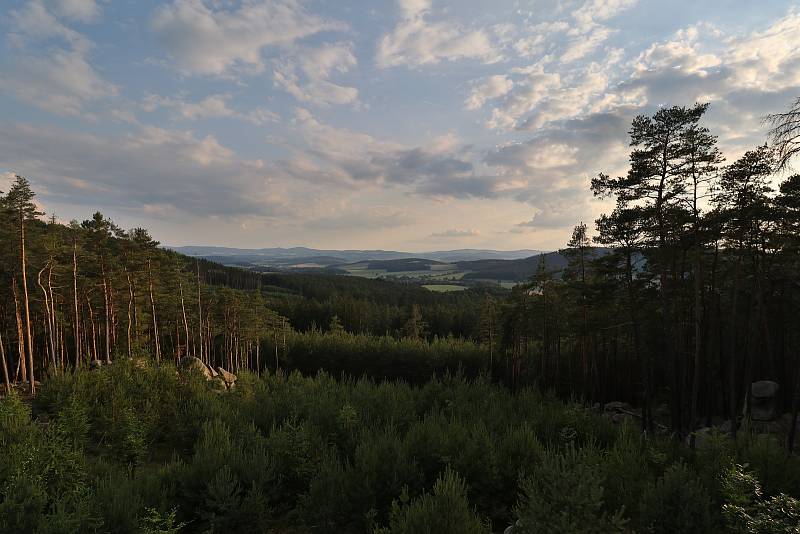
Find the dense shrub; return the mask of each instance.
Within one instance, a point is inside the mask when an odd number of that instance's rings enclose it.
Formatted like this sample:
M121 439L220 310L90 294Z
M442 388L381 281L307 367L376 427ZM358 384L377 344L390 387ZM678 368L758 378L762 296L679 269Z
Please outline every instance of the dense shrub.
M728 436L712 435L695 454L669 438L645 437L633 426L616 426L586 407L525 388L514 393L485 379L446 373L420 384L293 373L240 374L236 389L221 392L198 375L178 375L170 364L140 367L121 361L94 371L86 370L45 378L33 406L13 395L0 400L0 532L262 532L307 533L498 532L518 522L518 532L680 532L788 528L796 522L798 461L770 441L743 434L735 443ZM731 486L733 466L747 463L748 487Z
M515 530L526 534L563 532L593 534L604 534L623 531L625 521L622 509L607 513L603 500L603 488L604 478L601 467L601 453L592 445L579 449L570 444L564 451L548 450L544 455L540 466L522 484L523 499L516 511L519 527Z
M399 501L394 501L388 528L376 529L375 534L485 534L491 532L487 525L470 509L465 482L453 471L447 468L436 481L432 493L425 492L420 496L410 501L406 493L402 494Z

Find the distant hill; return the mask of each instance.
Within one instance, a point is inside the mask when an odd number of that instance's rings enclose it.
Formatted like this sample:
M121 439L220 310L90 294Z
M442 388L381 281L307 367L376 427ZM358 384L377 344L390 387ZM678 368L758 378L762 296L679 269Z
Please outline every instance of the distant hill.
M531 277L538 270L542 254L545 260L545 267L549 272L560 273L568 264L567 258L558 252L549 252L535 255L527 258L511 260L487 260L465 261L457 263L458 268L466 272L462 279L467 280L523 281Z
M561 252L542 252L531 250L502 251L466 249L413 254L404 252L377 250L321 250L305 248L243 249L216 247L175 247L174 250L190 256L197 256L227 265L234 265L261 271L281 271L334 274L347 274L360 277L402 279L411 282L433 284L453 284L468 286L489 282L505 284L528 280L538 269L543 255L546 269L558 277L569 261ZM590 256L606 255L607 249L599 247L591 249Z
M177 247L166 247L189 256L201 257L229 264L250 264L263 266L290 267L295 265L312 264L316 267L323 267L341 264L370 261L422 259L450 263L491 259L508 260L527 258L541 253L541 251L525 249L521 250L503 251L480 249L463 249L444 251L418 252L410 252L379 250L325 250L303 247L250 249L207 246L181 246Z

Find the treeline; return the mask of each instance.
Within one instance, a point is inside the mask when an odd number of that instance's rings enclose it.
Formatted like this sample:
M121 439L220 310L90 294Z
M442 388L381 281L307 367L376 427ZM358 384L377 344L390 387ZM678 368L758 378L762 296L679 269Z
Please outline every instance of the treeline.
M274 360L265 362L272 370L289 369L311 376L323 371L338 377L369 377L376 380L401 380L409 384L422 385L435 376L441 377L450 373L458 373L467 378L474 379L482 375L502 377L502 363L498 360L492 361L488 348L470 341L451 337L426 340L409 332L403 337L365 335L347 333L342 326L334 324L327 332L316 330L305 332L270 333L263 344L274 352Z
M418 285L350 276L316 274L268 273L262 275L262 286L271 308L289 319L293 327L298 330L327 329L335 316L347 332L370 335L402 337L404 326L411 316L413 306L418 306L422 311L426 325L423 335L427 339L450 336L476 340L480 334L480 316L487 295L505 295L508 291L491 287L474 288L459 292L439 293L428 290Z
M516 288L511 299L496 308L504 352L509 358L509 380L515 385L528 376L568 394L577 393L590 400L628 399L641 406L642 426L652 431L655 406L667 402L673 431L680 433L719 422L718 416L732 420L733 433L747 403L751 383L762 378L779 382L781 405L797 418L800 369L800 285L800 176L782 174L786 139L773 136L774 144L755 147L736 160L727 162L717 146L717 137L703 124L708 105L663 108L651 116L638 116L630 129L630 168L626 175L614 178L601 173L591 184L594 195L614 201L615 207L595 222L596 238L585 224L578 225L564 251L570 263L559 278L543 264L530 283ZM592 251L600 245L606 253L592 259ZM776 124L791 118L775 116Z
M24 383L35 393L36 380L48 366L58 370L83 367L93 362L110 363L119 356L140 357L146 354L157 361L177 359L185 355L195 356L207 363L233 369L259 366L260 342L268 329L281 330L289 327L286 320L266 308L257 276L242 270L227 269L161 249L144 228L125 231L98 212L90 219L63 225L53 217L44 222L35 204L33 191L25 177L17 176L9 191L0 197L0 338L0 363L6 388L13 382Z

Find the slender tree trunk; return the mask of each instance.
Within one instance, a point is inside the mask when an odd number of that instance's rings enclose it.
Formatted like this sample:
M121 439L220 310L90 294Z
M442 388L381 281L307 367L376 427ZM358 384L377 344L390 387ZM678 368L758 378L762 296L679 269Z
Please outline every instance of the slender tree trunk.
M800 410L800 358L795 357L795 377L793 386L792 405L791 411L792 417L787 442L787 449L791 455L793 451L797 428L797 423L798 413ZM789 314L794 318L798 317L796 313ZM793 301L790 296L789 302L792 303ZM795 318L795 325L799 324Z
M199 259L196 259L197 290L198 321L198 340L199 358L204 361L203 340L203 319L202 312L201 289Z
M156 308L154 298L154 285L152 273L151 259L148 257L148 275L149 281L148 285L149 291L149 297L151 309L154 344L155 358L157 362L160 362L161 356L161 350L159 338L158 325L156 313Z
M702 378L702 374L705 369L702 354L704 346L704 331L703 326L704 322L705 310L703 302L703 271L701 254L702 252L698 244L695 248L694 269L694 354L694 364L691 397L690 420L689 422L690 430L695 427L698 410L698 400L700 385Z
M108 283L106 277L105 260L101 257L101 264L102 284L104 300L105 328L105 359L106 363L111 363L111 319L112 321L109 299L110 301Z
M0 360L2 364L3 377L6 388L7 395L11 393L11 387L8 366L6 358L5 349L2 336L2 329L0 329Z
M730 352L729 375L730 400L729 403L729 415L731 422L731 433L734 438L736 436L737 426L738 388L737 379L737 359L738 351L737 334L738 330L737 325L739 287L740 283L741 260L737 253L734 277L730 324Z
M80 367L81 353L81 347L80 320L79 304L77 284L77 239L73 239L72 262L73 292L74 321L75 363L76 369Z
M49 294L53 330L52 335L52 342L53 349L56 355L56 359L59 363L58 367L60 371L64 371L63 356L62 348L60 344L60 328L58 322L58 316L56 308L56 299L53 292L52 277L53 263L51 262L48 271L47 289Z
M186 355L188 356L190 355L189 348L189 343L190 337L188 323L185 306L183 290L182 289L182 282L179 281L179 291L181 303L182 314L184 327L185 331L186 341Z
M26 255L25 247L26 243L25 238L25 221L22 209L20 209L20 257L22 281L25 310L25 319L28 359L28 372L31 394L35 394L35 383L34 362L33 341L32 330L30 316L30 306L27 282Z
M12 281L12 288L15 304L15 314L17 330L18 344L18 350L19 356L17 364L18 373L21 370L22 379L23 383L28 381L27 364L27 356L25 348L25 339L23 322L21 312L21 308L16 277L14 277Z
M129 296L127 310L127 329L126 333L127 339L127 353L129 360L132 356L132 335L133 313L134 292L131 277L127 267L125 267L125 273L129 291Z
M94 319L94 315L89 296L87 294L87 305L89 313L91 328L92 355L91 360L94 361L98 360L97 336L97 329L96 324Z
M41 281L41 274L47 269L48 265L47 263L38 273L37 278L37 284L40 288L44 297L45 317L46 322L45 325L45 332L48 342L48 351L51 361L54 366L57 366L55 350L53 343L53 324L50 307L49 297L47 291Z

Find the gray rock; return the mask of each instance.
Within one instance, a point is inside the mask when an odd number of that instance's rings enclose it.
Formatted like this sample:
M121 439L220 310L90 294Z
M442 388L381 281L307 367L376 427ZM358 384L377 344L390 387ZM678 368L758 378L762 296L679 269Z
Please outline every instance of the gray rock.
M693 443L695 449L702 449L707 446L714 433L720 433L723 431L716 427L704 427L695 431L686 437L686 445L690 447Z
M204 375L207 380L214 378L210 368L205 365L199 358L189 356L185 356L180 359L180 367L185 370L195 369Z
M778 415L778 402L777 395L780 388L776 382L765 380L751 383L750 414L751 418L755 421L774 421Z
M233 384L239 378L234 374L229 372L222 367L218 367L219 374L222 378L227 384Z
M627 403L619 401L612 401L604 404L604 412L615 412L632 411L633 409L631 405Z
M754 382L751 385L751 393L753 398L774 398L777 394L780 388L778 383L768 380L764 380L760 381Z

